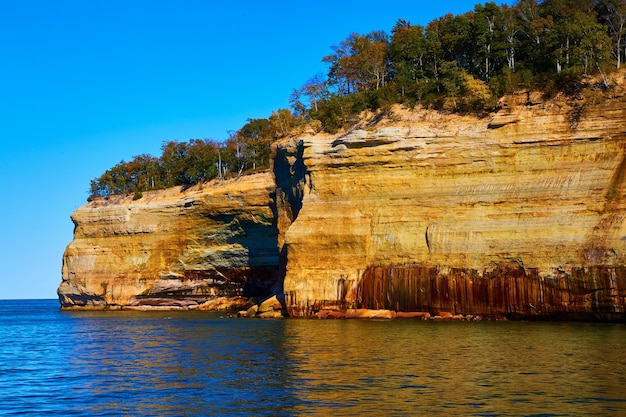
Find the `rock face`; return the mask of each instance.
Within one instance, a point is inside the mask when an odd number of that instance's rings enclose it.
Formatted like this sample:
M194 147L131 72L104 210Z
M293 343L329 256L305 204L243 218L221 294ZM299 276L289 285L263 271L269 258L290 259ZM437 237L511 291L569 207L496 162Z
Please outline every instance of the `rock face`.
M441 312L496 318L611 320L624 321L626 308L626 223L625 187L626 103L622 95L609 101L575 100L529 104L526 96L512 97L493 118L481 119L421 111L398 117L386 127L353 131L343 136L307 136L278 146L274 169L281 196L278 200L281 234L286 307L292 316L308 316L320 310L383 309L398 311L423 311L435 315Z
M62 271L63 279L58 291L60 301L63 307L98 308L134 307L187 308L225 297L236 299L240 296L264 298L269 295L278 278L278 251L275 206L272 198L274 187L271 173L267 172L220 183L198 186L183 192L178 188L145 193L143 198L133 201L131 197L123 197L95 200L77 210L71 217L75 225L74 238L64 254Z
M275 145L273 171L185 191L171 190L148 194L139 200L124 199L92 202L74 212L75 235L64 256L63 280L58 292L63 307L157 306L188 308L221 297L264 297L274 294L291 316L342 317L352 315L380 317L367 310L380 310L390 317L465 317L626 321L626 97L619 88L610 100L585 97L545 101L526 93L506 98L498 112L486 118L443 114L427 110L397 111L388 120L341 135L310 135L284 141Z

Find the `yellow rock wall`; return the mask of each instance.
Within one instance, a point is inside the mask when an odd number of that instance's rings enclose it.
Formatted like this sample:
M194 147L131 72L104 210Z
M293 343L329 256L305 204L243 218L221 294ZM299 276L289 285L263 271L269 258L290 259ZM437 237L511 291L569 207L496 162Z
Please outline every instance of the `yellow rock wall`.
M65 308L195 308L206 302L223 305L224 300L255 297L260 301L273 293L292 317L376 309L398 316L467 316L505 318L626 321L626 94L618 88L610 98L607 93L546 101L527 93L505 98L498 112L483 118L395 108L392 116L343 134L302 136L275 144L272 171L198 186L182 192L179 188L147 193L135 202L128 196L94 200L71 215L75 225L74 239L64 253L59 299Z
M621 314L625 309L626 281L622 268L626 261L625 188L626 102L622 96L609 100L555 100L543 103L516 103L515 96L496 114L484 119L426 111L398 112L392 121L342 135L323 135L304 137L278 145L274 169L283 198L278 200L282 216L280 241L284 241L283 261L286 266L284 284L287 307L292 315L309 315L320 309L383 308L464 314L514 317L528 315L552 317L596 311ZM301 208L294 212L291 207L294 200ZM307 169L293 169L300 161Z
M141 199L134 200L130 197L111 197L107 200L97 199L76 210L71 217L75 225L74 238L63 255L62 282L58 291L61 304L65 307L79 307L112 308L123 306L160 306L168 308L189 308L218 297L267 296L277 279L278 252L274 202L270 197L274 189L272 174L267 172L238 179L197 186L183 192L179 187L155 192L146 192Z

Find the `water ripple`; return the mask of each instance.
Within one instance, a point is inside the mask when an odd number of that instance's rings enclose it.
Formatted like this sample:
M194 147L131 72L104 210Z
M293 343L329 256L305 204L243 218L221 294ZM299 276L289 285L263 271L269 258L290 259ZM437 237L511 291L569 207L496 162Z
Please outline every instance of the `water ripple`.
M451 415L490 416L531 415L541 416L618 415L626 414L626 326L552 323L466 323L403 321L224 320L210 313L174 312L59 312L55 301L5 302L0 302L0 331L5 341L0 347L0 415L65 416L194 416L213 415L256 416Z

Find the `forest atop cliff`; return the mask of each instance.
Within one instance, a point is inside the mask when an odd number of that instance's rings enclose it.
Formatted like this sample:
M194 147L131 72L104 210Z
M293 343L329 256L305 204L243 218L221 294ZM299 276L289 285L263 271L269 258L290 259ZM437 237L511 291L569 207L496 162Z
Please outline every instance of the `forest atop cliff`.
M271 143L285 136L309 131L334 133L353 124L362 112L368 110L383 115L388 113L394 104L425 107L444 111L483 114L494 109L500 96L518 90L541 90L548 96L558 92L575 93L583 87L607 91L611 89L607 74L623 66L626 55L626 0L519 0L512 6L491 2L476 5L473 10L457 15L448 14L421 26L400 18L389 33L377 31L365 34L352 33L331 48L332 52L321 59L328 64L327 74L313 77L295 90L290 98L291 109L276 109L268 118L250 119L224 142L202 139L192 139L186 142L171 141L163 143L161 156L139 155L128 161L122 161L91 181L89 192L90 198L119 194L131 194L140 199L143 191L181 185L188 186L211 179L237 175L269 167ZM585 82L593 75L598 83Z

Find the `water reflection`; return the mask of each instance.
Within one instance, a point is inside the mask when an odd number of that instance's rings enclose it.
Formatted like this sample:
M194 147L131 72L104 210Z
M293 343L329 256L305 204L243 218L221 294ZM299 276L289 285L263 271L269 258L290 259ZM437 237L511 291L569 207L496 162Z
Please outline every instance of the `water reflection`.
M251 322L242 320L225 320L206 313L164 313L94 313L90 319L77 317L74 347L71 364L88 376L85 387L91 398L83 404L91 407L91 411L98 413L109 410L114 415L120 410L127 415L202 415L206 414L277 415L286 410L283 404L291 406L296 400L291 396L289 373L283 369L285 353L282 345L284 321ZM269 403L276 404L276 408L267 408L265 412L257 413L260 404L265 406Z
M358 415L382 413L390 415L425 415L429 414L458 415L599 415L626 411L626 393L623 388L625 382L626 354L624 347L624 326L534 323L441 323L406 321L381 322L344 320L320 322L308 321L289 321L286 333L288 355L301 384L298 394L303 403L295 409L299 414L332 415Z
M168 416L242 415L269 416L313 415L318 416L397 415L626 415L626 326L571 323L451 322L341 320L335 321L222 319L216 314L184 312L97 312L63 313L32 309L19 318L11 305L11 319L0 316L0 329L8 342L0 345L0 414L30 415L131 416L153 415Z

